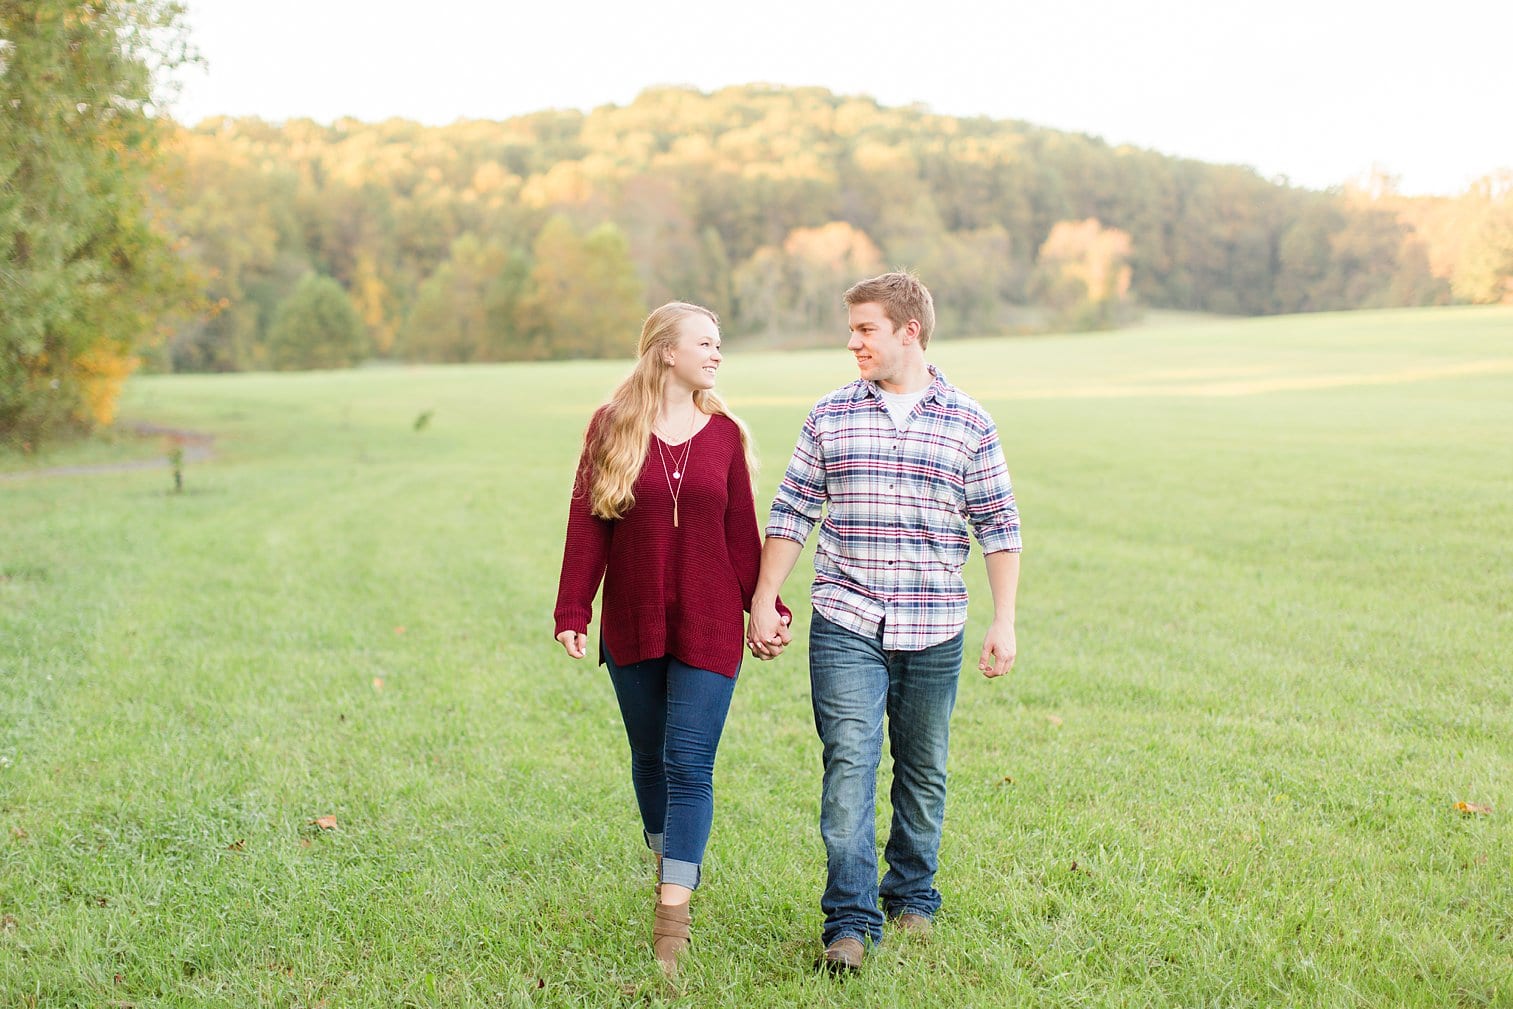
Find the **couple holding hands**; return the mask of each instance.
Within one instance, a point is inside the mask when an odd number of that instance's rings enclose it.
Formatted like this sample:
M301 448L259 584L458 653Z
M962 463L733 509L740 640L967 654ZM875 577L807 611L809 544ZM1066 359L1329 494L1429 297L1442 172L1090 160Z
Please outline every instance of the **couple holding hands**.
M759 659L775 658L790 641L791 614L778 595L814 526L819 525L809 638L810 692L823 758L820 829L828 857L820 965L838 973L860 969L869 945L882 942L885 918L913 933L928 931L942 900L934 885L945 805L948 732L962 661L968 595L961 573L969 552L969 527L984 552L994 611L977 666L989 678L1007 673L1016 658L1015 609L1020 543L1018 513L997 430L989 414L925 360L935 316L930 293L911 273L890 273L854 284L844 295L859 379L821 398L808 414L770 511L764 546L758 534L752 478L757 464L748 430L713 390L721 356L718 320L709 310L677 301L652 311L642 331L635 368L589 422L573 487L555 617L557 639L573 659L586 656L592 600L603 582L599 659L614 685L630 746L632 780L648 846L657 856L654 956L669 975L689 945L691 894L698 886L713 813L712 772L744 647ZM889 868L879 883L874 821L885 714L893 762L892 821L884 855Z

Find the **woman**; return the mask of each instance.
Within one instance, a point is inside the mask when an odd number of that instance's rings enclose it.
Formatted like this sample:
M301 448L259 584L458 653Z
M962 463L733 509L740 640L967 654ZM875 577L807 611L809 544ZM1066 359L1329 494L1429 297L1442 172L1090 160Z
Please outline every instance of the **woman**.
M630 744L632 779L648 846L657 856L658 881L653 944L656 958L669 975L689 943L689 898L701 879L701 865L713 818L712 769L744 649L742 614L749 607L759 568L760 548L751 477L756 467L750 436L713 390L721 355L717 317L707 309L677 301L654 310L643 325L635 368L590 420L573 488L555 618L557 639L575 660L585 657L593 596L604 581L599 656L612 679Z

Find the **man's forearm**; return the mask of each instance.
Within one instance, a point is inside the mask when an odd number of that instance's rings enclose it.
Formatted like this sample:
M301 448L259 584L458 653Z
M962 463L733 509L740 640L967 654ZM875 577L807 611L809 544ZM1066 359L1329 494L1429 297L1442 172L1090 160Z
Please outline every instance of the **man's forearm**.
M780 536L769 536L763 546L759 574L754 593L754 611L757 602L770 603L775 601L784 582L796 564L802 552L802 544Z
M999 551L985 555L985 560L990 590L993 599L995 620L1006 620L1012 624L1016 618L1016 599L1020 568L1020 553L1008 551ZM765 571L765 555L763 567Z

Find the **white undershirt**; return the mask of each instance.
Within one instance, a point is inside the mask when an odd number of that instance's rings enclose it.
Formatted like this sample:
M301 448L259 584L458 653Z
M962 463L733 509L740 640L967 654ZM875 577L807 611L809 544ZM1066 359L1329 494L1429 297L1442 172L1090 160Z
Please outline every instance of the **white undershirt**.
M930 390L928 385L923 389L915 392L903 393L891 393L879 388L878 390L896 427L902 431L905 421L918 403L923 399Z

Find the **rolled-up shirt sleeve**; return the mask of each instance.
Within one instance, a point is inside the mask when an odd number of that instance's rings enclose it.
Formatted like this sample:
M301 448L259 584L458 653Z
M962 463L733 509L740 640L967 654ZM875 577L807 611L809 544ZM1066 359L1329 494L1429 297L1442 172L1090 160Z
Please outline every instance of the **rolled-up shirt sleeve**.
M965 478L966 514L984 554L1021 551L1019 514L996 426L990 423L984 432L978 448L969 465Z
M825 465L823 451L812 411L801 429L792 457L773 501L766 529L767 537L778 537L804 543L815 525L821 518L826 497Z

